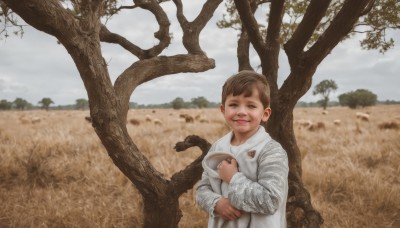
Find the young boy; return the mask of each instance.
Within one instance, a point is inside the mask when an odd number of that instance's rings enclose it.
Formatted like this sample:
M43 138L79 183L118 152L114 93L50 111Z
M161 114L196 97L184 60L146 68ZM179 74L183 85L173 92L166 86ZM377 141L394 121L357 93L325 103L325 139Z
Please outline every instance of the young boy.
M268 83L265 77L252 71L242 71L228 78L223 86L222 95L221 111L231 131L213 144L202 163L204 171L196 191L196 200L202 209L209 213L208 227L217 228L221 227L244 228L250 227L259 228L265 227L269 228L286 227L286 202L288 191L288 161L286 153L279 143L272 139L260 124L261 121L266 122L270 116L271 110L269 106L270 98L270 92Z

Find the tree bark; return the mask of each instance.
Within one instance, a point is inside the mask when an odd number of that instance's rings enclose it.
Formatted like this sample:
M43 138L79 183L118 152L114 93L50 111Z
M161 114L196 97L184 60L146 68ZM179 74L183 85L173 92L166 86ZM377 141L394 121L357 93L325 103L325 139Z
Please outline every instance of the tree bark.
M287 204L287 223L288 227L319 227L323 224L323 219L319 212L312 207L310 194L304 186L302 179L301 153L298 147L293 129L293 116L292 114L293 108L279 108L285 105L276 105L273 109L274 115L271 116L268 122L267 130L273 138L280 142L287 152L289 160L289 175L288 179L289 183L289 190Z
M182 216L182 212L179 208L179 196L178 196L172 192L165 192L165 195L161 197L156 197L150 198L152 197L143 196L143 204L144 202L143 213L144 215L142 227L159 227L174 228L178 227L178 224Z

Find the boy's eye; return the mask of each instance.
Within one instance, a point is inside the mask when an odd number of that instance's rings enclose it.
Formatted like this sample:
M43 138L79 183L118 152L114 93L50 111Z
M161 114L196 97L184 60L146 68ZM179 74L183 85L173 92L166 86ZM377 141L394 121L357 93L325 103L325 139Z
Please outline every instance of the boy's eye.
M236 107L238 105L236 103L232 103L227 106L231 107Z

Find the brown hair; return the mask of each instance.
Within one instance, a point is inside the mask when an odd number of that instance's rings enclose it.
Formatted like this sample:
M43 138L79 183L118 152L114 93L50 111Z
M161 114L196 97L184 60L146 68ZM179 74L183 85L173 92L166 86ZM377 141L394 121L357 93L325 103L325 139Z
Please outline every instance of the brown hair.
M268 82L264 76L253 71L248 70L244 70L228 78L224 84L222 88L222 104L224 104L228 95L238 96L242 94L246 97L252 96L253 88L257 89L259 93L260 100L265 108L269 107L270 103L270 90Z

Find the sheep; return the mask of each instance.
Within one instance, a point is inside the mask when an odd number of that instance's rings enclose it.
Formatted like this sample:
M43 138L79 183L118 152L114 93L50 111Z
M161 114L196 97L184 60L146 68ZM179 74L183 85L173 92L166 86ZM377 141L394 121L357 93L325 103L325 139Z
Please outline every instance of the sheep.
M184 123L185 123L185 120L181 118L179 118L178 117L177 122Z
M194 119L197 120L203 119L201 118L203 117L199 114L197 115L196 115Z
M162 121L159 119L154 119L153 122L155 125L162 125Z
M29 124L30 122L30 120L23 116L19 118L19 119L22 124Z
M399 124L400 125L397 121L390 121L388 122L383 122L379 124L378 125L379 129L383 130L388 129L392 129L396 130L400 128Z
M306 127L306 128L312 125L312 121L311 120L307 120L301 119L300 120L296 120L294 123L299 125L301 129L301 127Z
M368 122L369 120L369 116L370 118L369 114L360 112L356 112L356 118L361 120L362 121Z
M185 118L186 123L193 123L194 122L194 118L191 116L187 115Z
M327 115L329 112L326 110L325 109L322 113L323 115Z
M152 117L150 115L146 115L145 120L148 122L152 122Z
M337 126L341 125L341 120L340 119L336 119L333 121L334 125L338 125Z
M140 121L136 119L132 118L129 120L129 124L130 122L131 124L136 126L140 125Z
M19 119L20 123L25 125L26 124L33 124L40 123L42 119L40 117L36 116L28 117L24 115L20 116Z
M201 123L209 123L209 120L207 118L203 117L198 121Z
M191 116L187 114L180 114L179 116L180 118L184 118L186 123L193 123L194 122L194 118Z
M32 125L33 124L38 123L42 120L41 119L40 117L32 117L31 120Z
M317 123L312 123L308 128L309 131L319 130L321 129L325 129L325 125L324 122L315 122Z

